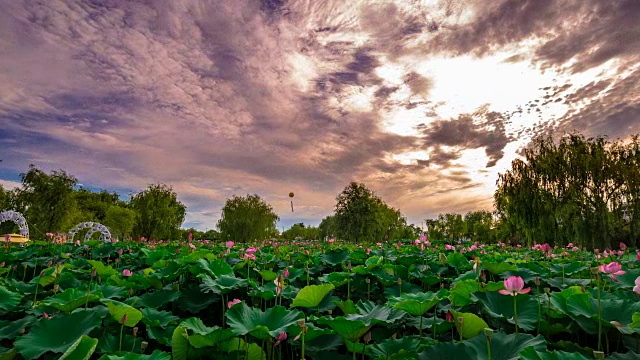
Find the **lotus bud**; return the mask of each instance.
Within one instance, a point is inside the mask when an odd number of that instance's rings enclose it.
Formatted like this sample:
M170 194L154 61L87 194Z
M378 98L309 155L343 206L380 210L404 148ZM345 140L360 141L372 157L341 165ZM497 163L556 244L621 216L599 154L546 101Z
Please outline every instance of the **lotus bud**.
M400 278L397 279L399 285L402 285L402 279Z
M549 294L550 292L550 288L548 287L546 287L542 290L544 290L544 293Z
M302 328L306 327L305 326L305 319L299 319L298 321L298 325Z
M585 286L583 284L581 287L581 292L584 293L586 292Z
M535 280L534 282L536 286L539 286L540 285L540 281L539 276L538 278L536 275Z
M327 314L332 315L332 310L330 309L326 311L329 313Z
M446 321L449 322L453 322L453 315L451 311L449 309L446 315Z
M53 289L54 294L58 294L57 293L59 289L59 285L58 284L54 284Z
M352 266L351 261L349 261L347 267L348 271L351 271L352 270Z
M148 346L148 342L146 341L142 341L141 346L141 350L144 352Z
M395 333L392 335L392 339L395 340L397 339L397 333Z
M363 338L366 344L368 344L371 340L371 331L368 331L364 336L364 338Z
M22 327L19 331L20 335L24 334L25 333L25 329L23 328Z
M96 270L94 267L91 273L91 277L95 277L97 275Z
M125 314L124 314L121 319L120 323L124 325L126 323L127 319L127 315Z

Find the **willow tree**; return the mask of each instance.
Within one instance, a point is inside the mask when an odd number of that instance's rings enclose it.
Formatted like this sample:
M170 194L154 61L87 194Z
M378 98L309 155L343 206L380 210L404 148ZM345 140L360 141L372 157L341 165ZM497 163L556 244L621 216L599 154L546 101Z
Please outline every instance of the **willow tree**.
M612 238L634 241L624 229L628 226L629 214L624 210L638 204L638 189L634 187L638 169L633 167L628 159L637 157L637 139L628 145L619 142L611 143L600 137L588 139L578 133L562 137L557 145L550 137L538 139L524 152L524 160L514 160L511 170L499 175L495 197L495 204L502 222L510 225L521 239L530 244L534 241L563 245L569 242L591 248L598 247L610 247Z
M222 210L222 217L218 222L218 227L222 238L226 240L232 240L245 242L248 240L262 240L277 233L276 223L280 219L274 212L270 204L266 203L259 195L255 194L244 197L235 196L227 200Z

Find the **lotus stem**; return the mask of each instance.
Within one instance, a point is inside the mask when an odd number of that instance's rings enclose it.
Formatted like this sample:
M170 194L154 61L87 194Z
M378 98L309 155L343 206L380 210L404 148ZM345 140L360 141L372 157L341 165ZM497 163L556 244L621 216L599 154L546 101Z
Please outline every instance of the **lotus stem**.
M600 279L599 275L595 275L597 276L597 284L598 306L598 315L599 319L598 324L598 346L597 350L600 351L602 350L602 336L601 338L602 330L602 317L601 298Z
M419 335L420 340L422 340L423 326L423 317L421 314L420 318L420 322ZM435 318L435 315L434 316Z
M122 351L122 341L124 325L123 323L121 326L121 328L119 340L119 352Z
M518 334L518 326L517 309L517 301L516 303L517 296L515 296L513 297L514 301L514 314L515 330L517 336Z

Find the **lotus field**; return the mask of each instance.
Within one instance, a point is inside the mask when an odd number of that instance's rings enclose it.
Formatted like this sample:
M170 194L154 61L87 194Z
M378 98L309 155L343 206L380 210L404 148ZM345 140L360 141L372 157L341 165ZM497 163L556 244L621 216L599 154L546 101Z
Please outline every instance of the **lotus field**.
M572 246L554 249L545 244L532 247L513 247L500 243L491 245L430 243L424 238L409 242L359 245L334 241L271 241L249 244L216 241L140 243L103 243L96 241L64 245L33 241L25 247L10 246L0 253L0 359L6 359L376 359L640 359L640 275L636 253L627 249L587 252Z

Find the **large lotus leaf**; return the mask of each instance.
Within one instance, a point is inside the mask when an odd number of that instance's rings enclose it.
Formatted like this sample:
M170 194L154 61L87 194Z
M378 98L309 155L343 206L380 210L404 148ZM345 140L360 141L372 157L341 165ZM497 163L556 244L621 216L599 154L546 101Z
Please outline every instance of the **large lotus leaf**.
M342 310L345 315L358 313L358 309L355 304L352 300L348 300L346 301L341 301L337 303L337 306Z
M208 327L204 324L200 318L191 317L185 320L180 323L180 327L195 334L205 335L215 330L218 327Z
M318 278L318 281L325 283L330 283L337 287L347 284L350 274L341 272L331 272L333 273L326 274Z
M292 303L291 307L298 307L311 308L318 307L323 299L330 291L334 289L334 284L323 284L321 285L312 285L306 286L299 291Z
M17 293L10 291L4 287L0 285L0 310L2 310L1 314L8 312L18 305L21 300L21 295Z
M392 305L396 309L402 310L414 316L421 316L437 304L440 300L435 293L431 292L426 293L422 292L415 293L405 293L400 296L389 299L388 305Z
M410 358L414 358L415 355L419 350L420 346L420 340L418 339L408 337L404 337L396 340L392 339L388 339L380 343L373 344L370 348L370 354L375 358L382 357L386 359L390 357L403 351L407 352L407 355L414 355Z
M285 332L287 327L292 324L297 322L297 320L305 316L299 311L291 311L281 306L276 306L263 312L259 309L247 306L245 301L240 304L234 306L226 312L227 322L236 335L241 335L250 334L261 340L265 340L271 337L277 337L281 332Z
M368 270L381 266L383 264L384 258L383 256L374 256L369 258L365 261L365 265Z
M257 271L261 276L263 281L267 281L267 282L275 280L278 276L279 275L270 270L265 270L258 270Z
M261 298L265 300L270 300L276 297L276 292L271 290L262 290L262 288L260 288L256 290L253 290L247 294L252 297L254 297Z
M560 292L555 292L551 293L551 307L555 310L562 314L566 315L570 315L569 307L567 302L570 297L575 294L581 294L582 292L581 288L576 286L577 287L570 287Z
M99 288L100 293L102 294L102 298L113 299L122 298L127 297L128 293L127 289L121 288L123 287L108 285L104 285Z
M453 287L450 291L449 299L455 307L461 307L468 304L472 303L471 294L479 291L479 287L478 283L474 280L466 280L458 283Z
M128 305L114 300L106 299L100 300L108 307L108 311L116 322L121 323L122 319L126 314L126 320L124 325L129 327L133 327L143 318L143 314L139 310L132 307Z
M632 289L635 285L635 281L640 275L640 269L630 269L625 267L626 274L621 275L616 277L618 281L613 283L613 288L628 289Z
M216 294L225 294L230 292L236 289L247 285L247 281L245 279L241 279L231 276L223 275L215 279L213 279L209 276L205 274L201 274L197 276L204 282L199 286L205 293L212 292Z
M95 268L97 275L104 279L117 274L117 271L110 266L108 265L104 265L101 261L93 260L88 260L89 265L90 264Z
M481 263L483 268L484 268L491 273L496 275L501 274L507 271L518 271L518 269L515 265L504 262L490 262L486 261Z
M538 351L533 347L529 347L520 352L520 358L523 360L590 360L591 358L585 356L579 353L575 353L560 351L550 351L544 350Z
M609 360L636 360L640 358L640 354L632 351L623 354L617 353L612 354L612 355L606 358Z
M555 278L545 280L551 286L559 289L563 289L567 288L571 286L589 286L592 280L588 279L574 279L565 277L564 281L561 277L553 277Z
M482 319L476 315L471 313L453 312L454 317L454 321L457 329L464 339L470 339L475 337L488 327L487 323ZM461 327L458 318L461 317L464 319Z
M153 308L145 308L141 310L143 316L142 320L144 324L148 326L165 327L169 324L181 319L179 317L175 316L169 311L159 311Z
M471 267L469 264L469 260L463 255L457 252L453 252L447 256L447 264L451 266L460 272L461 271L466 268Z
M372 302L368 301L366 302L360 302L357 304L358 312L354 314L347 315L346 318L350 320L359 320L364 321L367 325L371 324L371 325L383 323L386 324L392 324L401 319L406 315L403 311L386 307L381 305L377 305Z
M520 359L520 352L528 347L532 347L537 350L542 351L546 349L546 344L542 335L534 336L527 334L511 334L507 335L504 331L499 331L494 333L491 339L491 360L516 360ZM463 343L477 351L475 359L482 360L488 360L487 351L487 339L483 334Z
M371 274L375 275L378 280L385 286L392 286L397 283L397 277L393 275L395 274L392 265L387 264L380 267L378 267L370 270Z
M633 318L635 313L640 312L640 302L632 300L625 299L623 300L601 300L602 316L603 321L607 322L616 321L620 323L624 327L628 326L635 321ZM594 303L597 304L597 299L594 299Z
M334 318L322 318L318 319L317 323L328 325L337 333L346 339L353 342L357 342L359 338L363 336L370 329L372 325L367 325L364 321L360 320L350 320L343 317L338 317Z
M305 341L311 341L321 336L336 334L333 330L329 328L321 328L317 327L311 323L306 323L305 325L307 329L307 333L305 335ZM288 327L287 332L291 338L294 338L300 334L302 330L297 323Z
M212 346L227 341L235 336L235 335L231 329L223 329L216 326L215 325L214 330L204 335L198 334L197 333L190 335L188 339L190 344L195 348L200 348Z
M407 320L407 325L413 326L417 329L420 329L420 319L422 318L422 329L431 331L440 334L448 331L454 326L453 322L448 322L444 319L436 318L435 330L433 329L434 325L434 318L432 317L414 317Z
M212 303L218 301L220 298L216 296L212 296L208 294L202 292L199 286L195 284L192 284L185 287L181 288L182 295L177 302L178 307L182 310L195 314L202 310L206 308Z
M98 343L98 339L96 339L83 335L63 354L60 360L88 360L94 352L96 347Z
M16 339L14 343L18 352L27 360L37 358L49 351L57 353L64 353L81 335L86 335L95 328L101 325L102 319L98 312L92 311L78 311L74 313L66 316L58 317L48 320L42 319L31 328L28 334L22 336Z
M226 342L220 347L225 351L230 353L237 352L243 355L246 360L263 360L267 358L265 353L263 349L257 344L253 343L247 343L243 340L239 338L235 338Z
M417 360L440 360L463 359L477 359L476 351L471 347L463 343L443 342L429 347L424 351L415 356Z
M212 276L217 277L224 275L229 275L233 276L233 270L230 265L223 260L214 260L210 261L203 259L198 259L197 262L198 266L208 273Z
M160 350L154 350L151 354L147 355L143 354L130 353L126 353L122 356L105 354L98 360L171 360L171 354L164 352Z
M349 252L345 250L341 251L332 251L334 250L326 252L319 257L319 259L323 262L330 263L328 264L335 265L340 264L344 261L347 261L349 258Z
M181 295L181 293L177 291L163 289L151 292L148 292L138 298L137 304L142 307L155 308L162 307L165 303L174 301L178 299Z
M14 321L0 321L0 340L7 339L11 340L20 335L20 330L25 328L36 319L32 316L28 316Z
M497 292L480 292L473 295L475 298L479 299L485 309L491 317L500 319L501 318L507 319L510 323L515 324L514 317L514 297L500 294ZM515 299L517 306L518 324L519 328L529 331L534 329L538 321L538 304L534 297L526 295L516 295Z
M384 291L385 298L398 297L402 295L402 294L419 292L423 291L421 287L408 282L405 282L399 285L397 282L392 286L386 287Z
M94 302L100 299L98 295L91 293L87 293L87 291L74 288L68 288L66 290L51 297L45 299L40 303L48 306L52 306L62 311L69 313L77 308L82 306L89 302Z
M551 264L549 268L553 273L560 274L564 272L565 276L571 275L582 271L588 268L580 262L571 262L573 263L559 264Z
M150 339L154 339L159 343L165 345L170 346L173 333L176 327L177 326L168 326L167 328L153 327L147 327L146 332Z
M172 360L186 360L189 348L188 335L187 330L179 325L174 331L172 337Z

